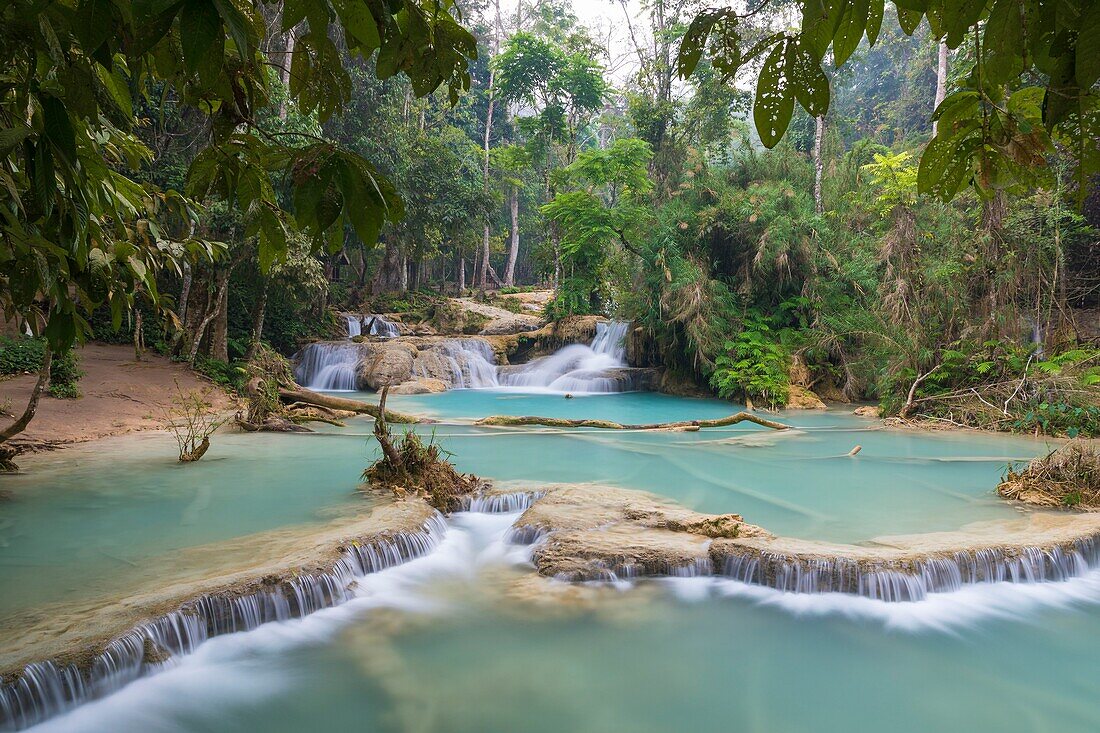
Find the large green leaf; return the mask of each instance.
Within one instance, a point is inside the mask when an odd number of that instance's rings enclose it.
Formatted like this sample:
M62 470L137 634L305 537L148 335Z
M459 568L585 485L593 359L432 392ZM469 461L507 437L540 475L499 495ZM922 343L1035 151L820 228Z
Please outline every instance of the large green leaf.
M1086 9L1082 15L1077 38L1075 52L1075 68L1077 85L1083 89L1090 89L1100 78L1100 2L1094 0L1090 2L1082 2Z
M795 96L804 109L813 117L821 117L827 113L830 102L830 86L829 81L820 64L808 51L798 45L789 52L788 83L793 89Z
M61 100L51 95L44 95L41 99L43 114L45 135L63 160L71 166L75 165L77 155L75 133L66 108Z
M983 73L990 83L996 85L1003 85L1018 77L1024 71L1024 22L1020 12L1021 4L1019 0L996 0L986 23L982 40L983 52Z
M768 148L773 148L780 140L785 133L792 117L794 105L794 94L788 74L788 49L793 43L785 40L776 45L765 61L758 79L753 111L754 122L762 143Z
M346 31L357 40L364 55L368 55L375 49L379 47L381 41L377 24L367 4L360 0L337 0L336 9Z
M187 0L179 17L180 29L180 38L185 64L188 71L199 74L203 81L209 83L220 68L223 60L225 37L220 16L212 0Z

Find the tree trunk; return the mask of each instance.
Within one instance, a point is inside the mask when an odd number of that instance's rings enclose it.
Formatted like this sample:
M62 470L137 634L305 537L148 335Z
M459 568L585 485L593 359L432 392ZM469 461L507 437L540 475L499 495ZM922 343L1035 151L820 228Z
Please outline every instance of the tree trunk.
M405 258L396 244L387 240L382 261L377 272L372 289L374 293L403 293L407 291L408 284Z
M230 273L226 272L224 276L224 285L219 288L219 298L216 305L216 314L211 325L210 344L209 349L211 358L225 363L229 362L228 349L228 284Z
M490 239L490 225L486 224L483 231L483 239L479 254L476 278L476 283L479 290L484 291L487 285Z
M465 265L465 257L460 255L459 259L458 276L458 294L460 298L464 293L466 288Z
M264 279L259 296L253 310L252 336L248 352L246 358L250 361L255 357L260 345L261 341L268 297L268 284L266 279Z
M229 277L228 272L219 272L216 276L217 289L209 310L196 328L192 336L192 340L188 358L188 362L193 364L197 356L207 328L217 316L219 307L227 290Z
M143 332L143 317L140 308L135 308L134 313L134 327L133 342L135 357L135 361L141 361L144 349Z
M280 71L280 75L283 86L289 88L290 76L290 66L295 46L296 36L294 27L286 35L286 48L283 60L283 67ZM287 116L287 100L285 96L279 104L278 115L281 120L285 120ZM283 93L289 96L289 90Z
M813 155L815 172L814 177L814 190L815 212L820 216L823 212L822 185L823 171L823 160L822 155L825 120L824 115L815 118L815 138Z
M938 49L937 78L934 105L934 111L944 101L946 94L946 81L948 66L948 48L945 42L939 42ZM933 122L933 137L937 134L938 126L938 122Z
M189 263L183 263L183 272L181 290L179 301L179 319L182 324L186 322L187 311L192 281L192 269Z
M513 287L516 262L518 258L519 242L518 210L519 198L517 186L513 186L509 200L511 233L509 249L503 281L504 287Z
M43 360L38 372L38 376L27 405L21 416L0 432L0 470L15 470L17 467L12 460L19 451L15 448L5 445L7 441L24 431L35 415L42 394L45 390L49 380L53 354L50 348L47 344L44 349Z

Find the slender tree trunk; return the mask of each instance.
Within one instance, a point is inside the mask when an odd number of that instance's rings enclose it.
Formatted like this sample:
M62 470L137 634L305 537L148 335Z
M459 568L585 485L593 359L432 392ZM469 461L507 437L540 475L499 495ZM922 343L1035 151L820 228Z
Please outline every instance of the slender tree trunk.
M285 36L285 52L283 56L283 67L280 71L280 75L283 86L289 88L290 78L290 66L294 51L296 39L296 27L290 30ZM287 100L285 96L279 104L278 115L281 120L285 120L287 116ZM289 90L284 93L289 95Z
M458 269L458 294L461 298L466 288L465 265L465 257L460 254Z
M17 467L12 460L18 452L18 448L13 448L5 445L7 441L24 431L36 413L39 402L49 380L53 354L51 348L47 344L44 349L42 364L38 371L38 376L25 409L21 416L0 432L0 470L15 470Z
M192 281L192 269L189 263L185 262L183 266L183 272L181 290L179 301L179 319L182 324L186 319L188 303Z
M188 362L193 364L197 356L202 341L208 327L219 314L220 306L227 294L229 275L228 271L222 271L216 276L217 290L209 311L199 324L194 333L188 358Z
M211 358L228 364L229 359L228 350L228 282L230 273L226 272L225 277L226 286L219 290L220 296L216 306L216 316L211 324L210 351Z
M814 166L814 192L815 210L818 215L823 214L822 184L823 172L823 141L825 125L825 117L823 115L815 119Z
M268 283L265 277L258 299L253 310L252 336L248 352L246 358L250 361L256 356L261 342L268 298Z
M948 48L945 42L939 42L938 49L937 80L934 104L934 111L942 103L946 95L946 81L948 66ZM933 136L937 135L938 123L933 121Z
M517 260L520 241L518 207L519 203L518 186L513 186L511 192L509 203L511 232L509 249L503 281L505 288L514 286L515 265Z
M135 357L135 361L141 361L144 349L143 332L143 317L140 308L135 308L134 313L134 327L133 342Z

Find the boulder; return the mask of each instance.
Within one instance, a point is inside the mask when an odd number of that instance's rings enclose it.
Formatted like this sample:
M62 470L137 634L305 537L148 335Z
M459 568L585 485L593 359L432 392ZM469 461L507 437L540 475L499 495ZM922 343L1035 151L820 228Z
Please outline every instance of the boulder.
M790 384L789 392L786 409L826 409L825 403L812 391L806 388L794 384Z
M856 408L852 413L858 416L878 419L882 417L882 408L876 405L866 405Z
M417 350L414 345L398 342L376 344L369 356L360 362L358 380L361 387L377 390L384 386L396 386L411 379L413 375L413 363Z
M448 388L448 384L442 380L429 378L416 378L411 380L404 382L391 389L392 394L408 395L427 394L445 392Z

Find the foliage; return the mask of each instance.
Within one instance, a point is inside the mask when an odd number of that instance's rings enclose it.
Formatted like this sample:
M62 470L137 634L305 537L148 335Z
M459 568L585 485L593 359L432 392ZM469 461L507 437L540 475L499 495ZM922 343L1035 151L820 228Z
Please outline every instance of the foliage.
M448 455L436 441L434 433L427 443L415 431L408 429L392 448L392 456L388 451L363 471L362 480L372 486L388 489L398 496L419 495L440 511L451 512L460 509L462 498L478 486L478 479L458 473L448 459Z
M1059 506L1071 508L1094 509L1100 506L1100 451L1096 447L1080 441L1074 441L1042 457L1034 459L1020 471L1010 466L998 488L998 493L1005 497L1043 506Z
M54 355L50 368L49 392L53 397L58 398L74 399L79 397L77 383L84 374L78 367L79 360L74 350L70 349L62 353Z
M309 233L315 245L340 246L345 223L367 241L374 241L385 217L398 218L402 207L389 182L364 159L325 140L281 133L264 126L261 113L271 100L271 79L261 47L267 27L259 6L214 0L169 3L83 0L71 5L15 0L0 10L4 33L0 51L7 92L0 103L0 179L9 195L0 212L0 303L8 317L22 318L59 352L90 332L84 313L109 302L115 327L141 291L158 300L157 273L179 269L181 260L212 259L225 248L217 242L194 237L187 223L197 220L196 205L176 191L138 182L134 174L151 160L151 151L136 137L137 110L171 88L180 104L209 120L209 145L191 161L185 189L192 198L217 196L235 205L242 218L245 235L258 237L261 269L285 256L288 227L297 225ZM388 3L306 1L282 5L279 26L297 37L289 59L290 98L303 113L315 113L322 123L350 99L350 79L334 37L352 54L368 58L377 51L377 72L381 79L404 73L419 97L446 83L453 99L471 83L467 63L477 55L474 39L453 18L450 0L400 0ZM293 219L276 191L276 176L288 175L293 185Z
M1093 88L1100 75L1100 6L1087 0L1064 3L999 0L956 2L952 0L908 0L894 3L900 30L911 35L926 18L933 39L955 49L971 44L975 52L965 60L971 70L933 113L939 132L922 153L918 177L919 190L949 200L966 184L986 194L1033 181L1046 164L1045 156L1057 141L1077 149L1081 184L1100 169L1097 98ZM797 30L768 28L762 38L753 37L751 21L767 2L745 12L736 7L704 10L696 16L682 39L676 67L682 77L691 75L708 49L713 66L732 84L741 69L760 64L752 116L763 145L774 148L790 126L796 101L812 117L824 116L831 103L831 82L825 71L825 55L832 49L832 66L842 68L864 39L873 47L878 39L885 15L885 1L829 0L801 5Z
M242 363L238 362L227 362L199 355L193 365L194 370L210 379L214 384L223 389L236 392L242 387L247 372Z
M44 354L45 342L41 339L22 336L16 337L0 336L0 374L7 375L14 375L37 372L41 367Z
M176 439L179 451L178 462L187 463L198 461L210 447L210 437L229 418L221 418L213 409L213 405L210 399L212 388L203 391L193 390L186 392L176 382L176 394L173 398L172 405L165 413L164 420L165 428L171 432Z
M724 344L724 353L720 353L715 360L715 367L710 376L710 382L722 398L738 397L761 402L771 409L786 405L789 389L788 369L791 355L777 340L769 321L757 312L749 312L742 323L742 329L735 337Z

